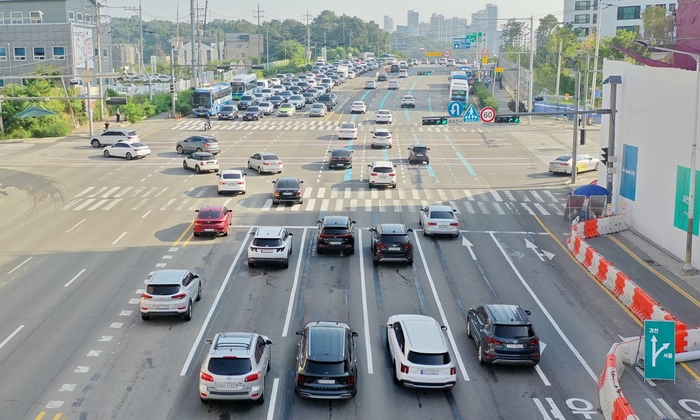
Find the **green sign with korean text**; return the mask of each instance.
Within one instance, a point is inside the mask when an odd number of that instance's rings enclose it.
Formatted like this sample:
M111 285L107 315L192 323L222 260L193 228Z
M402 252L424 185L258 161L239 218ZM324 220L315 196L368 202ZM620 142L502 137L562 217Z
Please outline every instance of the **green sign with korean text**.
M675 380L675 321L668 321L644 320L644 343L645 347L644 368L644 378L655 380Z
M690 170L688 167L678 166L677 171L675 198L674 220L673 226L687 232L688 220L688 211L690 184ZM697 170L696 173L696 179L694 200L695 204L695 212L700 211L700 184L698 183ZM699 233L699 226L698 219L696 216L693 228L693 234L697 236Z

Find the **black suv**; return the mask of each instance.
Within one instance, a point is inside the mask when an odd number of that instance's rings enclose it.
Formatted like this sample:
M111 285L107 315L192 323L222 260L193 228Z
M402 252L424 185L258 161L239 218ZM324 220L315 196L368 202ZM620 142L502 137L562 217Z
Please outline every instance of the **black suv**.
M318 97L318 98L317 102L325 104L328 111L329 110L330 111L335 106L336 102L333 95L327 94L323 94Z
M317 245L316 250L318 254L322 254L327 250L342 250L347 252L352 255L355 251L355 235L354 226L356 222L345 216L326 216L322 219L317 221L319 228L317 239Z
M250 95L246 95L242 96L238 103L238 109L241 110L246 110L248 107L257 105L258 103L257 99L254 96Z
M377 226L368 230L371 232L371 250L373 258L373 264L376 265L383 259L401 259L406 260L409 264L413 264L413 245L407 233L414 231L402 224L380 224Z
M357 373L355 351L355 337L359 336L346 324L337 322L319 321L308 323L303 329L295 333L302 337L299 343L296 369L297 373L295 390L298 395L309 398L334 399L345 399L352 398L356 393Z
M477 347L478 359L480 363L513 364L528 364L537 365L540 360L540 350L539 339L527 316L531 313L522 309L519 305L489 304L473 309L469 309L467 320L467 335L474 340Z
M331 151L329 163L329 169L334 168L339 168L343 169L348 168L352 168L352 151L347 148L336 148Z
M410 165L411 164L418 162L429 164L429 156L428 151L431 149L424 145L416 143L408 147L409 153L408 160Z
M377 80L380 81L387 81L388 79L388 75L386 73L382 72L383 73L379 73Z

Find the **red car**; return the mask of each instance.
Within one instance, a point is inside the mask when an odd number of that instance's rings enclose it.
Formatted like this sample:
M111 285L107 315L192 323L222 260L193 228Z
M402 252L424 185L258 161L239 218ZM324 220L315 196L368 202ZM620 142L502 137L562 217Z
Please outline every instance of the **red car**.
M196 237L202 235L219 235L228 236L228 228L231 224L232 210L224 206L204 206L199 210L195 210L197 217L194 222L194 236Z

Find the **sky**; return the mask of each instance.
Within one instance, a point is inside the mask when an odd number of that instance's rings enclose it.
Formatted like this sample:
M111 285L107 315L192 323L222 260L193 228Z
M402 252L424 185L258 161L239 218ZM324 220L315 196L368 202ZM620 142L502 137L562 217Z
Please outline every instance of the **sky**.
M208 19L248 20L257 23L257 9L259 4L261 21L291 19L305 21L307 12L312 19L324 10L330 10L340 15L356 16L366 21L374 20L383 29L383 18L386 14L394 18L394 25L406 25L407 10L418 11L420 22L428 22L432 13L442 14L447 18L457 17L467 18L471 24L471 14L484 9L487 2L469 2L454 0L380 0L303 0L263 0L259 1L237 0L194 0L202 10L208 2ZM537 26L537 20L551 13L562 20L564 0L501 0L488 2L498 6L498 18L528 18L533 15ZM175 21L179 15L180 22L189 22L190 0L141 0L144 21L149 21L154 19ZM139 0L101 0L108 8L103 9L103 13L116 17L126 17L134 15L134 11L126 11L123 7L139 7Z

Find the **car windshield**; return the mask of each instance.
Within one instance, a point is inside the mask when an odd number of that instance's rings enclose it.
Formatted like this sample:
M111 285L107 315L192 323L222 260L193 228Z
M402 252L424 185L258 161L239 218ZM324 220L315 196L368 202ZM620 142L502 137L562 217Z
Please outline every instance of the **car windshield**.
M177 294L181 288L177 284L171 285L167 285L159 284L157 285L148 285L146 288L146 293L153 295L165 296Z
M249 101L253 100L253 97L248 95L246 95L241 97L241 101Z
M281 247L282 245L282 240L279 238L255 238L253 241L253 245L257 247Z
M562 155L555 159L557 161L561 161L566 162L570 160L571 159L571 155Z
M450 357L449 353L422 353L414 352L410 351L408 355L408 361L415 364L422 365L445 365L450 363Z
M281 179L283 180L278 180L276 183L276 187L279 188L299 188L299 184L296 180L286 179Z
M263 160L279 160L278 156L270 154L271 155L265 155L263 156Z
M534 336L534 332L530 326L526 325L500 325L496 324L495 327L494 335L498 337L509 338L528 338Z
M387 245L396 244L405 244L409 242L408 237L404 234L383 234L381 237L381 242L384 244L389 244Z
M308 374L321 375L338 375L346 373L345 365L344 361L338 362L326 363L328 362L318 362L310 360L307 360L305 372Z
M374 133L376 137L387 137L391 134L389 132L377 131Z
M342 124L341 127L343 129L353 129L355 128L354 124Z
M256 106L253 106L248 108L248 112L254 113L252 112L258 112L259 110L260 109Z
M222 217L222 212L214 210L203 210L198 213L198 219L218 219Z
M241 179L241 174L235 173L225 173L221 175L223 179Z
M208 371L216 375L227 376L232 376L243 375L250 372L252 368L250 359L246 358L210 358L208 366Z
M234 107L230 105L225 105L227 106L223 106L221 109L222 112L226 112L233 111Z
M448 211L431 211L430 214L430 218L433 219L454 219L454 216L452 212Z
M294 95L290 97L290 100L298 100L303 99L303 97L299 95Z
M325 105L321 104L320 104L316 103L318 104L313 104L312 108L319 109L325 109Z

